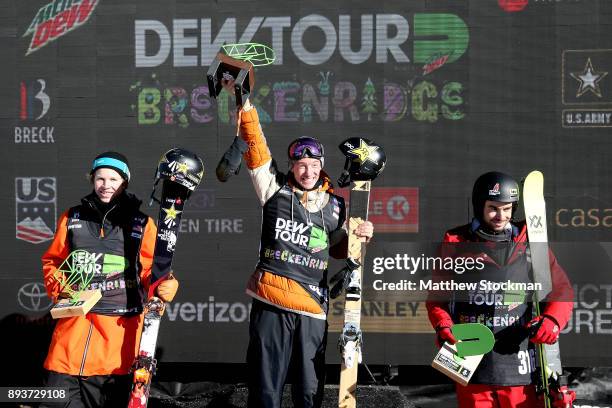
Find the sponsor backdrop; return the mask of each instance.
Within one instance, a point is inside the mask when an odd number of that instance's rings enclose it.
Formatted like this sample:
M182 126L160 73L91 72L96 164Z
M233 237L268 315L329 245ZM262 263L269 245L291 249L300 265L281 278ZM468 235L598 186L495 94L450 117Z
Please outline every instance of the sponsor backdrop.
M336 146L347 137L360 136L374 139L387 150L388 168L375 183L369 211L378 231L369 249L364 305L365 359L369 363L428 364L434 355L433 338L422 301L399 291L375 291L372 258L409 252L415 243L438 241L447 228L470 220L470 190L474 179L484 171L501 170L521 178L535 168L545 172L550 237L559 244L558 258L574 279L578 295L574 317L563 338L563 355L568 365L612 365L607 349L612 333L612 286L597 277L609 274L612 234L612 193L610 188L612 140L612 2L601 0L491 0L347 1L142 1L99 0L9 1L0 6L1 79L0 126L2 130L1 227L3 266L0 276L0 319L23 323L44 316L50 305L42 286L40 257L52 238L59 215L91 190L85 177L96 153L116 149L129 157L133 176L130 188L144 199L149 195L156 163L163 152L177 145L195 151L205 159L205 182L188 203L182 222L174 269L182 284L178 297L167 309L160 335L163 361L244 362L250 304L243 287L256 262L261 210L245 170L224 185L214 178L214 166L235 135L234 99L223 93L218 100L211 99L204 74L222 44L254 41L271 46L277 54L274 65L257 68L252 102L256 105L271 149L281 167L286 166L286 145L300 135L318 136L327 147L326 169L335 179L344 163ZM337 332L342 316L342 302L331 302L330 329ZM331 333L328 361L336 363L336 333ZM156 219L157 207L145 209Z

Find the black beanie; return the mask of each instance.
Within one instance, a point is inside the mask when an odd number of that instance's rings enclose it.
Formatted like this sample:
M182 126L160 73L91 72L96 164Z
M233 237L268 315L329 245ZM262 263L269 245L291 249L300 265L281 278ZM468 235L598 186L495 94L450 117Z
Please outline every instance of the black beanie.
M110 151L99 154L94 160L92 165L92 169L90 174L93 174L97 169L102 168L108 168L112 169L116 171L120 174L123 179L129 182L130 178L129 164L127 158L123 155L119 153Z

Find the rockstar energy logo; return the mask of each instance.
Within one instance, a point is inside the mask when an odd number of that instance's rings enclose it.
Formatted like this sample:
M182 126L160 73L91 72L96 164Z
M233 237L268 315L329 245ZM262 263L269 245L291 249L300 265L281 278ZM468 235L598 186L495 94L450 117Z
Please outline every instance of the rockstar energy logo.
M38 50L46 45L85 24L91 16L99 1L97 0L54 0L39 9L23 36L33 35L26 55L26 56Z

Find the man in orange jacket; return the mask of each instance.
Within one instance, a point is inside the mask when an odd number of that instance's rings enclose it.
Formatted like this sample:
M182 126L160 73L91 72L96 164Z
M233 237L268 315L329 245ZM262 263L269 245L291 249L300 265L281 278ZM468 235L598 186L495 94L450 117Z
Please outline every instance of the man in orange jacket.
M91 255L88 261L95 262L90 289L100 289L103 296L86 316L60 318L57 322L44 366L47 371L46 387L68 387L69 403L45 404L41 406L100 407L126 407L132 378L128 374L138 352L142 327L142 312L148 290L157 228L152 219L139 210L141 201L125 190L131 177L126 157L116 152L105 152L95 158L90 174L93 192L83 198L80 205L70 208L60 218L53 241L42 257L44 280L48 294L55 303L63 296L65 291L56 277L57 270L65 259L75 250L85 250ZM158 285L156 293L163 301L171 301L178 290L178 281L172 277Z
M285 174L280 171L273 160L258 119L257 111L247 100L239 113L240 135L249 147L243 155L248 171L263 210L259 262L247 285L246 293L253 298L249 330L250 338L247 356L249 375L248 385L249 389L248 407L280 408L283 390L290 363L295 372L292 390L294 407L319 407L322 402L324 381L328 299L327 268L329 257L347 258L348 237L345 228L345 207L343 198L334 195L330 180L324 170L324 148L315 138L303 137L294 140L288 147L289 171ZM359 225L355 234L367 241L373 236L373 224L367 221ZM227 91L233 92L233 82L223 82Z

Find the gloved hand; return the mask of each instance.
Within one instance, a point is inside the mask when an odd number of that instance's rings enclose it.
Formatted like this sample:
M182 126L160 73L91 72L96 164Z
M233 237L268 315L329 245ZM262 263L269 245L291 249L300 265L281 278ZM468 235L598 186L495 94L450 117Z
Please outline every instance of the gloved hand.
M232 144L224 154L217 165L216 170L217 179L222 182L226 182L231 177L238 174L241 166L242 156L249 148L248 144L240 137L235 137L235 138Z
M547 315L541 315L532 319L526 326L529 331L530 341L536 344L546 343L547 344L553 344L558 340L560 333L560 329L555 319Z
M171 302L175 296L179 287L179 283L177 279L171 274L167 279L163 281L157 286L156 291L156 296L160 298L164 302Z
M457 340L453 334L450 327L441 327L436 330L436 343L437 347L442 347L443 342L448 342L449 344L453 344L457 343Z

